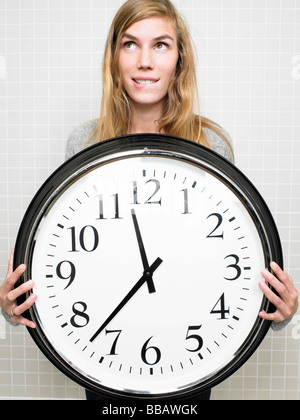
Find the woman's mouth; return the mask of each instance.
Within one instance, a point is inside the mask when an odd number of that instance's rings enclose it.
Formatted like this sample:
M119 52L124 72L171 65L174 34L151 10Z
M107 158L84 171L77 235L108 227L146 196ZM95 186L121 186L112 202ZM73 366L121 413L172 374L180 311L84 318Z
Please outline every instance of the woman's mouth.
M158 82L159 79L140 79L136 78L136 79L133 78L132 80L139 85L150 85L155 83Z

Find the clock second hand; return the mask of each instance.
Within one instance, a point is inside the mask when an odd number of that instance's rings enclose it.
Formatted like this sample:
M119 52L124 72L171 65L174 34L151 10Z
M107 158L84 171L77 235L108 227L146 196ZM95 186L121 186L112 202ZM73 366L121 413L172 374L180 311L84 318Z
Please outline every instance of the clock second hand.
M132 288L120 303L114 310L106 320L89 340L91 342L93 342L101 332L111 321L119 312L140 288L151 276L151 279L154 272L159 266L162 262L161 258L157 258L151 266L144 271L143 275L138 281Z

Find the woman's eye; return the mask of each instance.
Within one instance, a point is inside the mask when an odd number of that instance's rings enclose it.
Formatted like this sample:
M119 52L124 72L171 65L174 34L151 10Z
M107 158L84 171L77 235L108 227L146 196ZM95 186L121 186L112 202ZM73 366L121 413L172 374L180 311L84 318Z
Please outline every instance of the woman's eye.
M134 42L129 41L124 43L124 48L130 50L134 49L135 47L135 46Z
M160 43L156 44L156 49L159 50L163 50L167 49L167 44L163 43Z

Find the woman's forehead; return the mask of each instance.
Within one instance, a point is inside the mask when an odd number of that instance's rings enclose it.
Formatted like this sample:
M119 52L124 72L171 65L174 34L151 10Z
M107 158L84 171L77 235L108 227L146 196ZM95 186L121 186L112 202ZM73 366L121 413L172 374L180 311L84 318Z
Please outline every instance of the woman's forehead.
M137 39L153 39L158 41L164 38L176 42L177 38L176 29L174 21L167 17L161 16L154 16L152 17L146 18L138 21L129 26L125 31L122 37L126 36L131 38L132 40Z

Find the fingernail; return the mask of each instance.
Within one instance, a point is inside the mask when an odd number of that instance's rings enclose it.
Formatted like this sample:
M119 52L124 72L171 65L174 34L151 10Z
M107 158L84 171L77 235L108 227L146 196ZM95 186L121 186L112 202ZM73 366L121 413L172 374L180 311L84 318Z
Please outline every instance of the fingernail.
M270 267L273 269L276 269L277 268L277 264L273 261L270 263Z
M21 271L25 271L26 269L26 265L25 264L21 264L19 268L20 268Z

